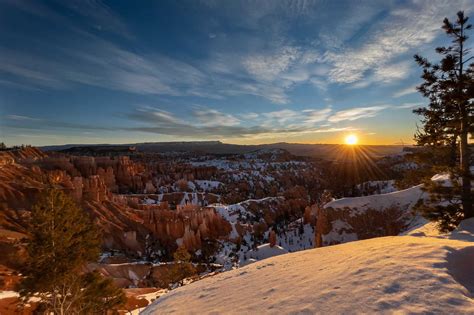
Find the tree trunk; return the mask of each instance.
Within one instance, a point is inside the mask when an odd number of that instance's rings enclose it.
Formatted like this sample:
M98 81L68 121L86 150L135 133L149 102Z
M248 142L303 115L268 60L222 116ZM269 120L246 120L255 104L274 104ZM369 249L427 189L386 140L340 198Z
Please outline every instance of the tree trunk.
M470 161L470 153L468 140L470 120L469 113L469 101L461 101L460 105L461 121L460 132L461 130L460 139L460 163L462 175L462 194L461 192L463 210L465 219L467 218L474 217L471 194L471 184ZM463 41L462 39L464 35L464 22L461 22L460 38L459 63L459 77L461 81L459 82L460 94L462 96L462 87L465 87L463 74L464 54Z
M474 217L474 211L472 203L471 181L470 162L470 151L468 141L468 122L467 115L463 115L461 123L460 146L460 150L462 179L462 201L464 216L466 218Z
M456 134L450 142L450 157L449 166L451 167L455 167L457 162L457 136Z

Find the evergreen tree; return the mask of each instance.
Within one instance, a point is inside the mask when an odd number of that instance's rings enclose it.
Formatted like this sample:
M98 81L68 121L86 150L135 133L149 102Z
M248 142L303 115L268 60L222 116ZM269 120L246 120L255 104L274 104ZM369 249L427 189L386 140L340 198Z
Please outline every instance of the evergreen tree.
M457 20L453 23L446 18L443 22L442 28L452 40L449 47L438 47L435 51L442 56L441 62L433 64L419 55L415 55L415 60L423 69L423 83L417 88L430 102L427 108L416 109L414 112L422 116L423 128L417 131L415 139L419 145L451 147L450 171L453 183L459 177L463 179L460 189L456 189L456 184L451 187L429 183L427 188L433 196L433 201L440 200L450 201L449 206L444 207L440 205L435 206L430 213L430 207L426 205L422 207L425 214L431 219L440 221L442 228L452 228L460 219L474 217L472 201L470 162L470 150L468 142L469 133L473 132L473 119L474 109L472 100L474 96L474 64L467 64L473 57L469 57L469 51L466 47L467 31L471 29L471 25L467 23L468 19L463 12L457 12ZM457 164L456 149L459 144L460 162Z
M116 308L116 307L125 303L125 296L122 290L114 285L112 279L103 277L96 271L84 274L81 278L82 282L81 289L82 287L80 309L79 313L84 314L106 314L107 311Z
M100 249L100 239L98 231L84 211L69 197L63 192L59 190L47 189L32 208L27 245L27 261L22 271L24 278L20 284L20 294L26 303L31 296L40 297L40 309L46 313L63 314L89 314L102 313L104 310L124 302L123 292L114 287L110 281L103 279L96 273L84 273L87 262L97 261Z
M171 273L172 283L179 283L179 285L184 285L184 279L188 277L192 276L196 274L196 268L192 265L191 260L191 256L188 251L184 246L180 246L173 255L174 259L174 263L171 269Z

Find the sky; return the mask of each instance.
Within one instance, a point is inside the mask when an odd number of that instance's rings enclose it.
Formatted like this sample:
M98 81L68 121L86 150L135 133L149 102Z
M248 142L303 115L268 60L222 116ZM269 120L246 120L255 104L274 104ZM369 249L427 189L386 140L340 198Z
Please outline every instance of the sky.
M388 144L411 143L420 119L411 111L428 103L415 89L420 82L421 71L412 59L415 53L436 59L434 48L449 43L440 27L444 17L453 18L459 9L469 15L473 11L474 1L364 1L360 0L234 1L201 0L179 1L128 1L64 0L42 1L0 0L0 140L9 145L23 144L42 145L73 143L124 143L174 141L219 140L229 143L250 144L280 142L319 143L341 143L348 134L356 134L363 144Z

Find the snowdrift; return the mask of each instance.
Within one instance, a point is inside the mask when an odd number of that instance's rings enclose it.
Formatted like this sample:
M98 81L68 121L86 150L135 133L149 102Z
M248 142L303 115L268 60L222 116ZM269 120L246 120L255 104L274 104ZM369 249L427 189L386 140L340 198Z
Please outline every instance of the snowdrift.
M410 230L426 223L426 220L412 211L418 201L423 200L427 201L430 195L422 190L423 185L418 185L407 189L383 194L379 194L359 197L345 198L334 200L328 203L318 212L318 216L316 242L317 247L344 243L352 241L384 236L391 236L403 234ZM449 174L443 173L432 176L431 180L443 186L452 186L452 180Z
M419 236L401 236L385 237L320 248L272 257L235 270L216 275L177 289L161 297L141 314L207 314L212 313L229 314L302 313L389 313L393 312L414 313L474 314L474 244L473 240L474 220L463 224L460 229L449 235Z
M318 211L316 242L317 247L346 243L352 241L384 236L394 236L406 231L420 220L412 211L414 205L421 199L427 198L427 194L423 192L421 184L404 190L383 194L349 198L344 198L332 201L326 204L323 208Z
M289 253L288 252L287 250L277 245L273 247L269 246L271 245L267 243L262 245L258 246L256 250L252 250L248 252L249 257L256 260L261 260L280 255L285 254Z
M411 209L419 199L423 198L425 194L421 189L422 185L418 185L404 190L383 194L373 195L360 197L344 198L338 199L330 202L325 205L325 208L349 208L354 209L355 213L361 212L369 208L377 209L381 210L387 208L395 206L405 210Z

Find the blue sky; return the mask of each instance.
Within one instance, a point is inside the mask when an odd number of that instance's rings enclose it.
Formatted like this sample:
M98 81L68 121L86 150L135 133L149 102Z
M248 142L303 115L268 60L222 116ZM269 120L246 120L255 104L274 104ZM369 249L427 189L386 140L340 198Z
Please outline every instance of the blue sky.
M231 1L116 1L104 2L91 0L71 1L36 1L0 0L0 140L10 145L25 143L36 145L71 143L124 143L149 141L200 140L221 140L232 143L266 143L273 142L340 143L347 134L356 133L362 143L394 144L402 141L411 143L418 119L410 110L427 102L415 90L421 71L412 60L416 52L434 58L433 48L447 41L440 28L444 16L453 17L459 9L470 15L474 6L474 1Z

